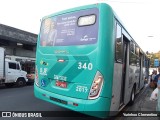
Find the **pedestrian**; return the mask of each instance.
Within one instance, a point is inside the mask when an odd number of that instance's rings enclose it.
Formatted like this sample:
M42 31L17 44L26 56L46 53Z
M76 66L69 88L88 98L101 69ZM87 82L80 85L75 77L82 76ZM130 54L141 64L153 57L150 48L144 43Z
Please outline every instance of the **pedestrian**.
M149 79L150 81L148 82L152 82L152 76L154 72L154 69L151 74Z
M160 78L159 76L157 84L158 92L158 101L157 110L160 114Z
M158 78L157 85L158 89L160 89L160 75Z
M153 88L154 91L156 85L155 85L154 81L156 74L157 76L157 71L155 70L153 70L151 75L150 76L150 87Z
M157 88L158 77L159 79L160 76L160 67L159 65L158 70L159 74L158 74L155 76L153 82L154 80L155 88Z
M156 75L157 75L157 70L153 70L152 75L151 81L152 80L154 80Z

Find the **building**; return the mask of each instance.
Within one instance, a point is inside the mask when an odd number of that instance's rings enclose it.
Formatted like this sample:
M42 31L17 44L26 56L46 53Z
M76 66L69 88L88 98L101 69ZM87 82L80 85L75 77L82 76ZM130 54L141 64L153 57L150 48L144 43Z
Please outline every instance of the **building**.
M32 33L21 30L11 27L1 24L0 25L0 47L6 48L5 49L6 58L13 60L19 61L23 67L21 68L29 73L32 71L34 71L35 65L35 59L36 49L37 35Z

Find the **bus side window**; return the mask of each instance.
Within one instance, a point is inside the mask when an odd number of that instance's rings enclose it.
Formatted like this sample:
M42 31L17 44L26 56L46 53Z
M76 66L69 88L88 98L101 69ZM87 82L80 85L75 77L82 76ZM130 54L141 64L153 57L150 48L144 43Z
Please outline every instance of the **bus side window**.
M137 63L136 64L139 68L140 64L140 52L139 54L140 50L138 46L136 46L135 51L137 58L136 56L137 61L136 59Z
M143 55L143 60L142 67L144 67L144 62L145 58L144 57L144 53Z
M137 51L135 51L137 56L139 57L140 53L140 50L138 46L137 45L135 50Z
M115 49L116 53L115 54L115 58L117 62L122 62L122 30L119 24L116 24L116 44Z
M135 53L135 45L132 40L130 43L130 50L134 55Z
M132 40L130 43L130 51L129 64L135 66L136 66L136 65L138 61L137 62L137 57L135 53L135 45Z
M146 57L144 55L143 63L143 67L146 67Z

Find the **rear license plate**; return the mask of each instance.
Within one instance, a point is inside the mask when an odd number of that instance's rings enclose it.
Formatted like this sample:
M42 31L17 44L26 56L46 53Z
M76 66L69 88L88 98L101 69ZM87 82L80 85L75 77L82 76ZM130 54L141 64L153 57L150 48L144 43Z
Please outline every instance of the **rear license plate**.
M56 83L56 86L62 87L63 88L67 88L67 83L63 81L59 81L57 79Z

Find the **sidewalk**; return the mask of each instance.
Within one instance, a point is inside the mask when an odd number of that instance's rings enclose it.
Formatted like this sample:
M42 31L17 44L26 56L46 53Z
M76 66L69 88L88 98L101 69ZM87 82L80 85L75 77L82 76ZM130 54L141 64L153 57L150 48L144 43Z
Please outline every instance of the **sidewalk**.
M155 111L156 111L157 103L157 101L151 101L150 98L151 94L153 91L152 87L151 89L149 85L146 85L146 88L143 89L145 89L143 93L142 94L141 96L140 94L141 99L137 104L139 105L139 109L136 110L140 112L143 111L141 112L146 111L152 111L150 112ZM137 117L131 120L136 120L134 119L139 120L160 120L160 118L158 117Z
M145 93L145 98L141 106L141 111L156 111L157 103L157 101L151 101L150 98L151 94L153 91L153 89L148 86L147 87Z
M150 97L153 90L154 89L150 88L148 84L141 90L141 92L136 95L136 101L135 99L134 105L131 106L127 106L127 110L125 111L129 111L132 112L137 111L139 113L147 111L151 112L154 111L152 112L156 111L157 103L157 101L150 101ZM160 118L158 117L120 117L118 118L114 119L116 120L160 120Z
M157 101L151 101L150 99L151 93L154 91L152 90L154 89L150 88L149 84L147 87L146 85L145 91L141 97L144 97L144 100L143 98L140 106L140 110L138 111L158 111L156 110L157 108ZM138 120L160 120L160 118L158 117L138 117L134 119Z

